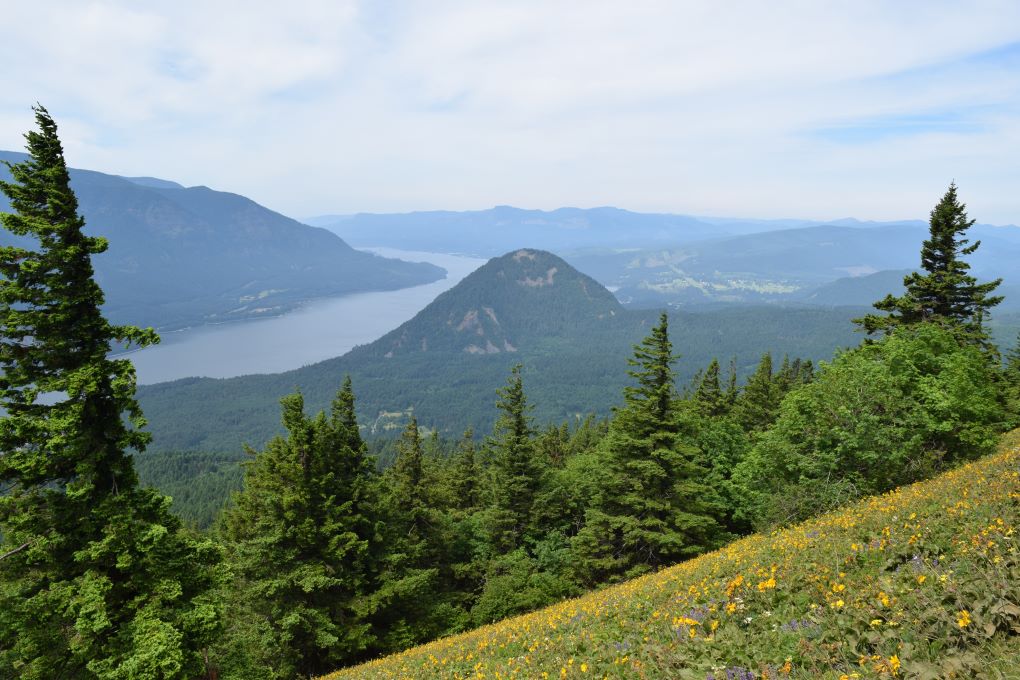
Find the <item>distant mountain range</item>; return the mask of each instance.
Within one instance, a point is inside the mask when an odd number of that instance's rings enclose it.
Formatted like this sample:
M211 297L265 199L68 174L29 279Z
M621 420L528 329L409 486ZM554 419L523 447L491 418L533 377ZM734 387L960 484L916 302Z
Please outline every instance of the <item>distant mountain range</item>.
M831 305L868 305L888 293L900 291L904 274L919 265L919 249L928 232L926 224L888 225L870 228L824 225L726 237L668 247L622 249L596 248L563 253L569 262L611 288L625 304L641 307L716 305L730 303L750 304L780 302ZM999 311L1020 309L1020 295L1009 295L1019 282L1014 264L1020 260L1020 228L976 226L967 236L983 241L977 252L967 257L974 275L983 280L1004 277L1007 302Z
M356 250L332 232L303 224L270 210L245 197L201 187L186 188L174 182L148 177L128 178L85 170L71 170L71 183L86 221L86 232L109 238L109 250L95 258L96 277L106 294L106 314L114 321L166 329L280 313L309 298L373 290L390 290L434 281L444 276L444 270L433 265L384 258ZM27 158L24 154L0 151L0 161L19 162ZM0 229L0 246L17 242L16 237ZM6 198L0 194L0 211L10 211ZM10 179L7 167L0 164L0 179Z
M847 218L826 222L802 220L765 220L638 213L609 207L588 209L567 208L545 211L500 206L489 210L456 212L440 211L387 214L325 215L305 220L332 230L357 246L374 245L490 255L526 244L553 251L615 292L624 305L640 307L688 307L730 304L784 303L869 305L874 301L868 283L838 282L893 271L902 272L918 266L919 246L927 235L927 223L918 219L878 223ZM1012 225L1001 227L978 224L968 235L985 243L970 259L975 274L984 279L1006 277L1004 290L1016 290L1001 310L1020 310L1020 282L1013 274L1020 251L1020 228Z
M636 244L647 246L659 243L674 244L691 242L733 233L743 233L742 229L757 231L777 228L765 222L758 223L719 225L682 215L639 213L611 207L584 209L566 207L550 211L529 210L506 206L499 206L488 210L456 212L450 211L427 211L402 214L383 214L329 215L307 218L305 222L330 229L355 246L383 246L409 249L467 253L485 256L493 256L525 245L558 252L589 246L608 247L632 247Z
M423 426L456 437L467 426L482 434L489 431L495 416L495 389L503 384L513 364L523 363L526 388L538 422L559 422L592 413L607 415L629 382L627 360L659 316L655 310L626 310L605 287L549 252L523 248L490 260L407 322L376 341L339 357L284 373L224 379L195 378L140 387L139 398L154 435L153 450L238 451L243 441L258 446L279 431L279 397L300 388L310 409L325 408L346 374L351 374L358 401L358 412L369 436L399 431L413 411ZM830 358L835 348L860 342L849 319L862 314L864 308L798 308L731 306L718 310L693 313L675 311L671 315L671 337L681 358L676 369L685 382L717 356L725 363L734 356L741 376L748 374L765 350L818 360Z

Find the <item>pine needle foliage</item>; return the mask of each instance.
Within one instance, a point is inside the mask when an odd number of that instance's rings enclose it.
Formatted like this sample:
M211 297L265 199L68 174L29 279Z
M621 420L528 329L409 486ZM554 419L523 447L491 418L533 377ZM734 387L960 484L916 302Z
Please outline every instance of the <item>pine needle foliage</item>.
M968 273L971 266L962 258L973 254L980 245L980 240L971 244L963 235L976 221L968 218L965 205L958 200L956 183L951 183L945 194L930 214L930 237L923 243L921 251L921 271L911 273L904 278L905 293L899 297L889 294L873 306L887 315L870 314L854 321L870 335L877 333L889 334L894 328L927 322L948 325L979 341L988 340L982 325L989 311L1002 301L1004 297L992 295L1003 279L982 283Z
M282 419L288 436L275 438L248 463L243 491L235 495L233 505L224 515L221 531L234 581L227 599L233 608L223 661L231 677L250 677L256 667L268 678L286 678L317 673L357 657L374 642L366 597L371 586L370 560L376 533L371 517L374 468L350 429L353 400L347 383L331 406L331 415L306 416L302 395L293 394L281 399Z
M637 383L624 389L624 405L617 410L602 447L602 493L586 514L586 524L574 540L578 578L586 585L639 574L716 547L726 536L717 519L723 512L720 496L705 482L708 468L699 451L681 439L673 363L676 359L668 335L668 316L663 312L659 322L635 349L629 374Z
M31 678L184 678L204 673L204 649L219 631L218 607L209 600L219 554L211 542L187 537L169 510L170 499L139 486L130 451L142 451L149 440L135 396L135 373L130 361L108 359L113 342L128 342L143 346L159 341L153 330L111 325L102 315L103 293L94 279L91 258L107 249L106 240L85 235L54 120L42 106L34 108L38 129L26 134L29 160L8 166L14 181L0 183L15 212L1 215L2 224L25 245L0 247L0 414L0 635L0 676Z

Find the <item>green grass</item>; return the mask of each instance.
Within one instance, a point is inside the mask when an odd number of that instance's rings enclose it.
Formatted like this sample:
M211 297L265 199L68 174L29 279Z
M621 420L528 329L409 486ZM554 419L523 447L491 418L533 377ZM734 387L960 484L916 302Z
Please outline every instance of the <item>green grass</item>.
M715 552L659 572L541 610L335 673L327 678L604 678L929 678L1020 678L1020 532L1020 431L1006 436L999 453L930 480L886 494L770 535L754 535Z

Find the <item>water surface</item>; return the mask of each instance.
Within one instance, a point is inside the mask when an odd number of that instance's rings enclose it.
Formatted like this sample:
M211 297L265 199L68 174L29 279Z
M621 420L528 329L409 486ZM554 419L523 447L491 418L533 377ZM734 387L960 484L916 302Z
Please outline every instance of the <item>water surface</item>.
M371 342L411 318L444 291L450 288L484 263L484 259L455 255L383 248L366 249L384 256L413 261L426 261L445 268L448 273L446 278L429 284L393 291L363 293L312 301L296 310L277 317L204 326L163 334L161 344L128 354L136 367L139 383L148 384L192 376L229 377L249 374L282 372L344 354L355 346Z

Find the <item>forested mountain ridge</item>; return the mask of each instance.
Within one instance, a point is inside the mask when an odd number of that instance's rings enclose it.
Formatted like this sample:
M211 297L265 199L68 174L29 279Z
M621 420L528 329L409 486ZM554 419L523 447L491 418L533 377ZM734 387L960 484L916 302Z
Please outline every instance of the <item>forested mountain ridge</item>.
M606 327L623 309L615 297L595 280L579 272L557 256L545 251L521 249L493 259L468 276L455 288L441 294L428 307L428 313L420 314L370 345L356 351L357 355L382 353L387 358L416 351L460 351L473 354L513 353L534 337L560 335L582 325L602 323Z
M200 186L187 188L173 182L151 178L127 178L86 170L71 169L70 176L88 232L109 239L109 251L95 257L96 278L106 293L105 313L115 321L150 325L163 329L260 316L284 311L309 298L371 290L395 289L437 280L443 276L443 269L427 263L409 263L357 251L328 230L307 226L266 208L245 197ZM21 162L27 158L24 154L0 151L0 161ZM17 237L0 230L0 245L18 243ZM0 195L0 213L11 209L6 199ZM0 179L9 178L6 166L0 165Z
M244 441L257 446L279 432L278 399L299 387L311 409L326 407L345 375L351 375L359 398L359 415L366 437L401 427L409 413L415 413L424 428L440 430L446 436L456 436L467 427L486 432L493 424L492 394L513 365L522 363L539 422L561 422L589 414L608 415L626 380L626 355L655 322L657 311L624 309L607 289L551 253L530 249L518 249L493 260L443 294L412 319L373 343L355 348L346 355L284 373L223 379L187 379L140 387L138 393L154 436L152 449L237 452ZM672 325L681 359L677 368L681 381L689 380L716 356L725 362L734 357L739 376L750 374L764 351L818 360L829 357L836 348L857 343L850 319L865 309L853 307L825 309L735 306L706 312L672 312Z

